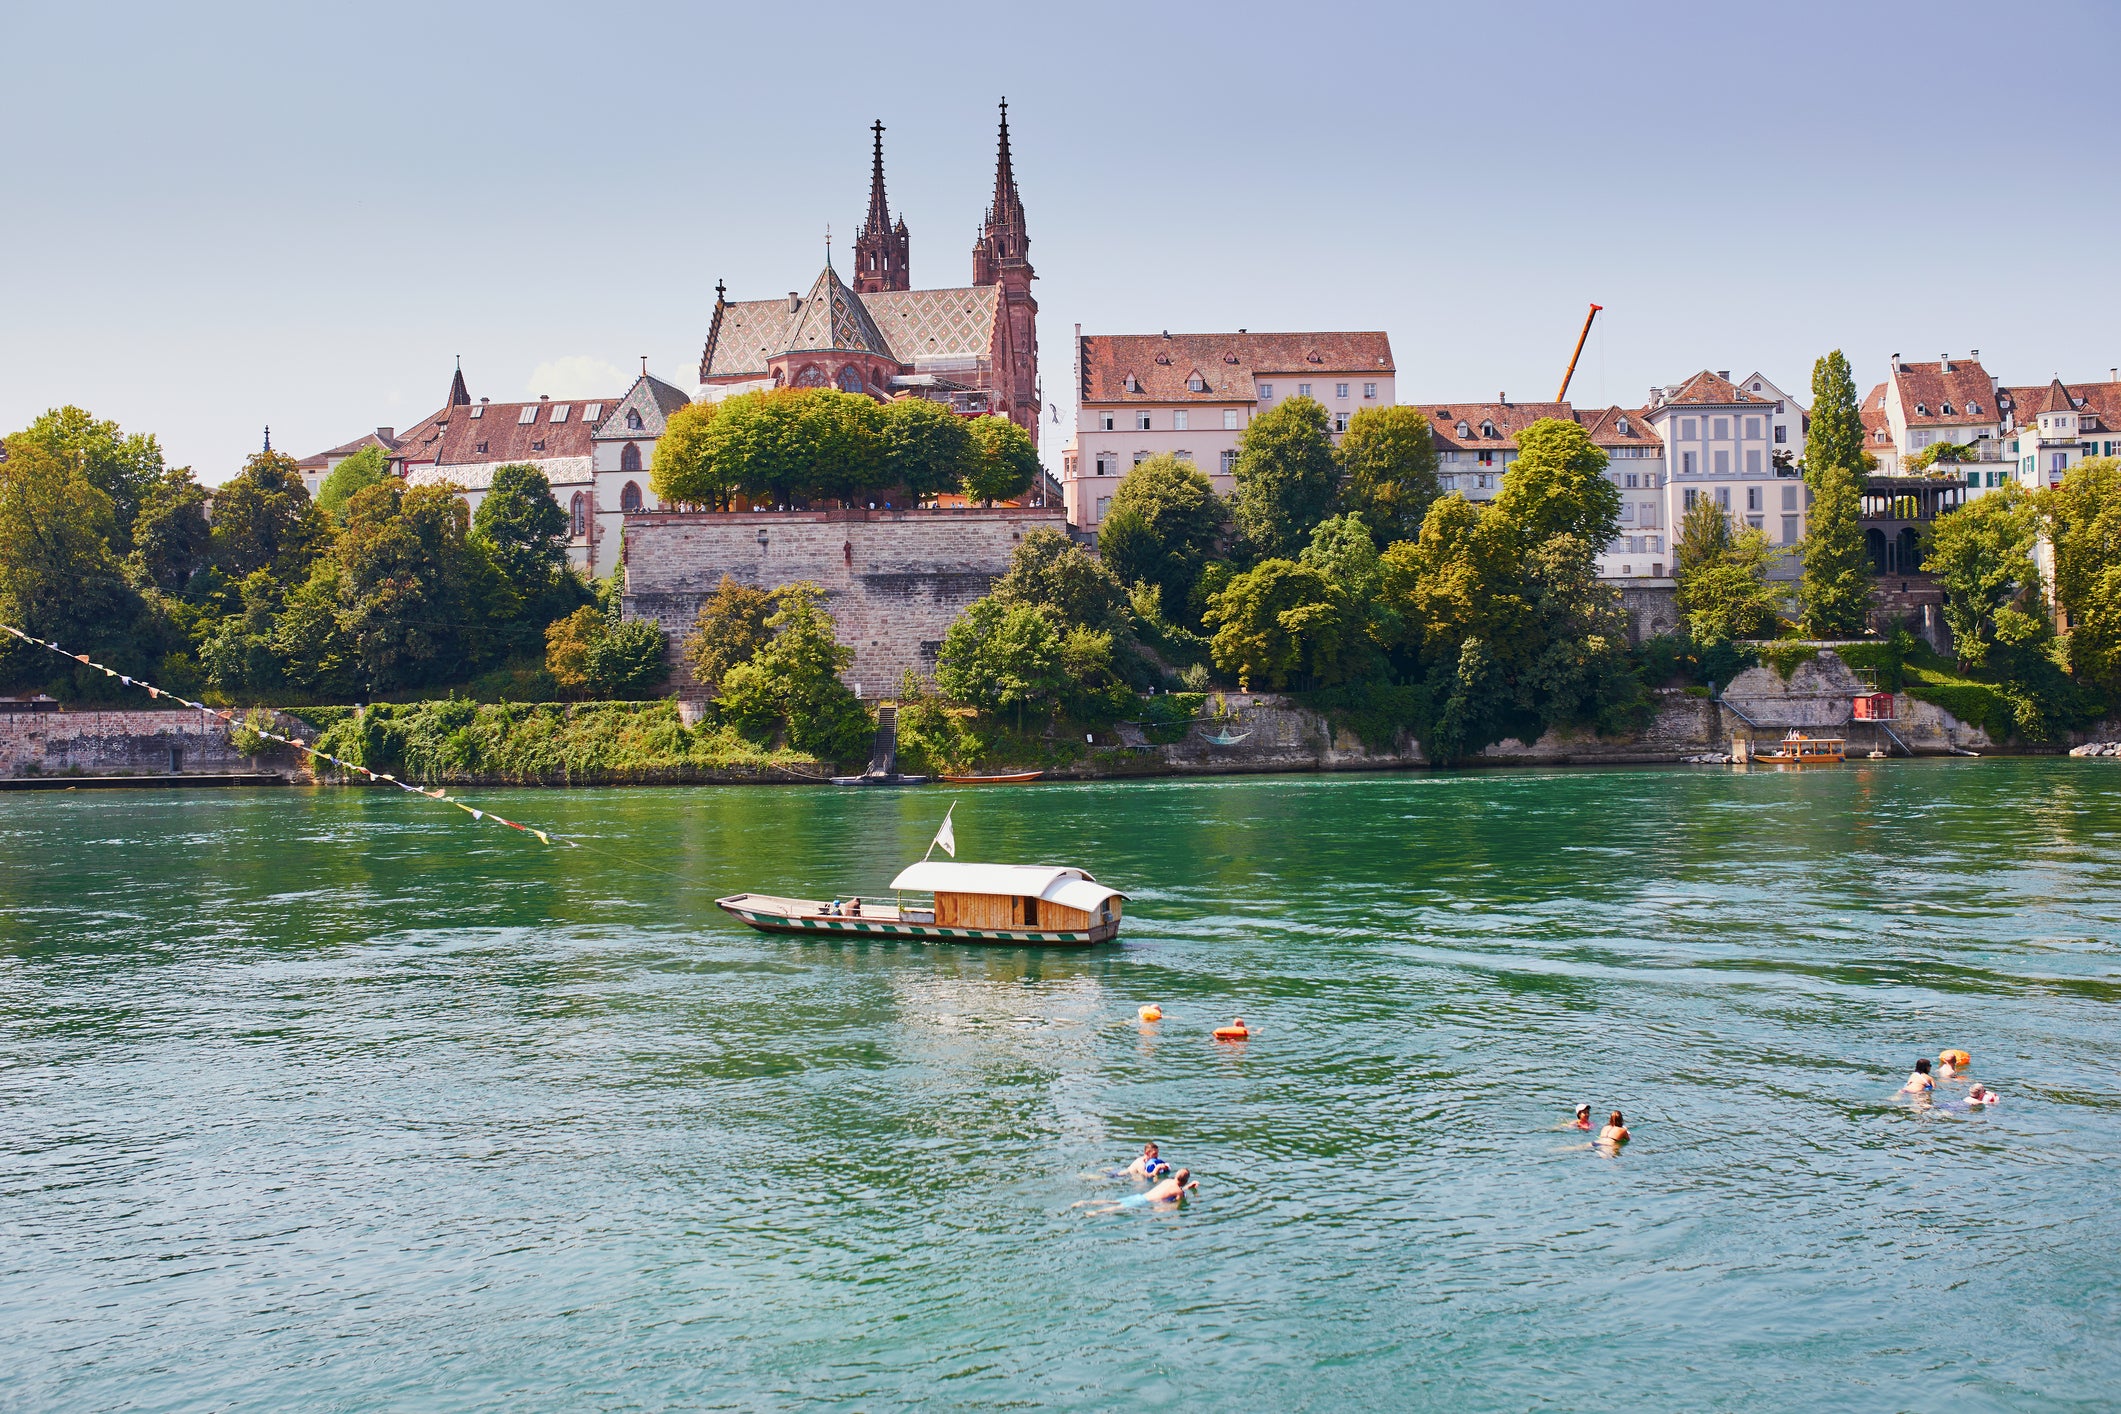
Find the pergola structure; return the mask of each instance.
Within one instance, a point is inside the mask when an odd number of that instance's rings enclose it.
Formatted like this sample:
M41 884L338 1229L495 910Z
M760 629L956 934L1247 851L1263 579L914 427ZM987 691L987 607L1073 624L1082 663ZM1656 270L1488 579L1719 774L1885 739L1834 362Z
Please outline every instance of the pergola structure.
M1965 502L1967 487L1957 477L1867 476L1862 494L1860 515L1874 572L1881 576L1909 576L1922 573L1922 528Z

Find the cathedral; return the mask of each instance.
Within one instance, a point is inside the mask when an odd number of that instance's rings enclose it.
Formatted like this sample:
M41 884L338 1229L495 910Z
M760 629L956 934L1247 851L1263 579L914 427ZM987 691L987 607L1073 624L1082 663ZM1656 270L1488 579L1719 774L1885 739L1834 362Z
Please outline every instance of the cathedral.
M909 228L889 212L885 189L881 121L875 123L872 186L867 216L856 235L853 286L843 282L829 259L806 295L791 291L784 299L729 301L720 285L699 369L701 402L774 387L832 387L885 400L909 394L944 403L964 415L1006 415L1038 441L1042 394L1037 374L1036 311L1024 210L1013 176L1006 101L1002 102L994 191L972 254L972 277L967 287L912 289Z

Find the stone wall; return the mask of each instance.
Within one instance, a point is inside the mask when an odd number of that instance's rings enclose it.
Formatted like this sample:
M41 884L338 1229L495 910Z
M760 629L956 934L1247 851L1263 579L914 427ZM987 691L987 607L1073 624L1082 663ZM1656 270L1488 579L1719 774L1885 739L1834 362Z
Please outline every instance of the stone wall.
M239 755L231 744L227 725L190 710L89 710L34 713L0 713L0 776L70 774L105 775L219 774L290 769L293 763L286 747L254 759ZM293 724L282 717L281 731Z
M1676 602L1676 588L1669 580L1639 585L1619 581L1619 590L1622 609L1628 615L1630 640L1638 645L1646 638L1676 633L1681 622Z
M944 510L699 513L657 512L628 516L624 525L625 617L654 620L661 626L673 653L692 626L700 604L726 574L739 583L769 590L800 580L822 585L841 640L856 652L845 678L870 698L894 694L907 670L931 675L944 631L965 607L986 593L1025 536L1039 527L1065 532L1064 511L1051 507ZM675 676L681 692L692 684L681 666Z

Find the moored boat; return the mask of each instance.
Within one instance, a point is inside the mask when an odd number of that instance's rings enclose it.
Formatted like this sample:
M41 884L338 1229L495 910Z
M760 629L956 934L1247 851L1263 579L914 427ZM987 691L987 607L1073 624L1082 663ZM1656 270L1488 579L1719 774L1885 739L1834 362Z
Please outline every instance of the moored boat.
M939 778L946 783L976 785L1011 784L1026 783L1040 779L1044 774L1043 769L1011 773L979 774L944 774Z
M1027 866L923 860L907 867L891 882L892 898L848 896L819 901L745 892L716 900L719 907L760 931L828 936L861 936L990 943L1083 946L1110 941L1119 932L1125 894L1096 880L1086 871L1068 866ZM926 901L905 899L905 893L928 894Z
M1783 764L1803 766L1840 763L1845 760L1846 740L1841 738L1814 738L1793 729L1773 750L1757 753L1753 759L1764 764Z

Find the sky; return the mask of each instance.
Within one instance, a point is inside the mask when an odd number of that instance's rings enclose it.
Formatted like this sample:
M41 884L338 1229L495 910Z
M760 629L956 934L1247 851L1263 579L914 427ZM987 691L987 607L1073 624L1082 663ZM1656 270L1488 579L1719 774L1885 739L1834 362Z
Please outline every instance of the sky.
M0 145L9 191L0 223L0 430L69 402L160 438L169 459L219 483L262 442L301 456L434 411L459 355L474 397L618 395L640 366L692 388L719 278L737 299L806 290L823 263L828 225L843 275L867 201L871 121L885 122L888 195L909 226L915 286L961 285L993 178L996 102L1006 96L1037 281L1049 465L1072 425L1072 333L1378 328L1390 333L1402 401L1552 396L1590 301L1604 305L1570 392L1578 405L1632 404L1702 368L1759 371L1801 395L1819 353L1844 348L1867 389L1895 352L1923 360L1974 350L2006 382L2096 379L2121 362L2121 150L2102 59L2121 52L2121 7L2109 3L1677 5L1384 5L751 6L369 3L358 6L35 4L0 5Z

